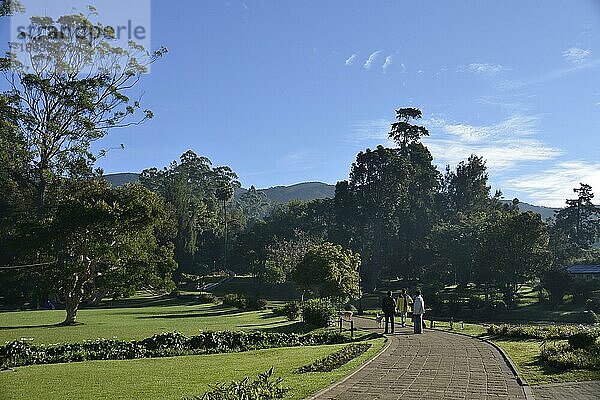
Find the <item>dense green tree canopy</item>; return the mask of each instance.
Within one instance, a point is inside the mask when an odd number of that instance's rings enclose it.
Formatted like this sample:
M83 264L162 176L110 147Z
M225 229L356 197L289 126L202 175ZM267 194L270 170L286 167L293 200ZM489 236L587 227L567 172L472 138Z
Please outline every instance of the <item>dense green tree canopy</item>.
M322 297L332 297L344 302L350 299L357 298L359 294L359 279L360 255L349 250L326 242L320 245L310 248L298 265L294 275L294 281L300 287Z
M200 262L202 255L199 251L204 239L213 243L212 237L215 232L222 232L224 228L219 220L222 203L232 197L234 188L239 186L236 174L228 167L212 167L212 163L208 158L199 156L189 149L180 158L179 163L174 162L167 168L160 170L156 168L147 169L141 173L140 182L147 188L160 195L172 209L176 217L177 225L177 235L175 239L175 257L179 266L178 273L185 272L193 272Z
M48 258L54 260L45 270L45 278L49 281L49 291L59 294L65 303L67 314L64 324L75 324L78 307L84 299L97 290L108 292L129 291L138 288L161 290L168 289L171 284L171 274L175 267L170 243L160 243L155 236L167 216L162 202L156 195L139 185L128 185L112 190L105 181L92 179L66 182L61 190L56 209L47 227L48 243Z
M577 194L577 198L566 200L567 206L556 213L556 228L569 238L569 240L581 248L586 249L590 248L597 240L600 234L600 208L593 204L592 200L594 196L591 185L581 183L579 188L574 188L573 191Z

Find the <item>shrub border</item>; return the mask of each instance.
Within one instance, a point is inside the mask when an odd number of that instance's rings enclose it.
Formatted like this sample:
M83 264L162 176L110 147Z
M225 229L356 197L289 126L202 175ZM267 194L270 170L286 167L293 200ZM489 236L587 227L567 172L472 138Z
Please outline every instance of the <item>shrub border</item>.
M344 383L358 373L383 354L389 348L391 344L391 340L385 336L384 346L380 349L378 353L373 356L372 358L365 362L356 369L346 376L340 380L328 386L305 398L304 400L315 400L326 393Z
M345 365L368 351L372 346L372 344L367 342L357 342L348 344L335 352L325 357L319 359L309 364L300 367L297 371L298 374L302 374L314 372L331 372ZM345 352L355 350L347 355ZM341 356L347 356L343 358L335 358ZM352 350L351 347L355 347Z
M299 334L293 333L269 333L261 331L203 331L199 335L187 337L178 331L157 334L151 337L139 340L127 340L101 339L72 343L44 344L36 345L24 340L10 341L0 347L0 353L8 349L7 353L0 355L0 370L36 365L62 364L67 363L98 360L123 360L170 357L174 356L229 353L234 353L273 348L312 346L332 344L341 344L352 343L353 340L333 331L325 331L318 333ZM95 351L79 347L96 344L111 344L122 345L137 348L141 356L111 357L111 350L103 354L105 350ZM41 352L57 350L62 347L68 347L63 356L73 356L85 351L88 356L79 359L55 360L37 362L35 355ZM223 341L234 339L236 335L252 339L253 334L257 334L267 340L266 344L260 341L253 343L249 342L240 347L222 348ZM16 344L22 345L21 352L31 350L34 356L33 362L28 360L22 361L10 354L10 347ZM195 340L203 341L209 339L216 345L213 349L191 344ZM154 343L164 338L168 341L175 341L178 343ZM75 350L67 349L71 346L77 346ZM88 358L89 354L96 355ZM98 356L96 352L104 355Z

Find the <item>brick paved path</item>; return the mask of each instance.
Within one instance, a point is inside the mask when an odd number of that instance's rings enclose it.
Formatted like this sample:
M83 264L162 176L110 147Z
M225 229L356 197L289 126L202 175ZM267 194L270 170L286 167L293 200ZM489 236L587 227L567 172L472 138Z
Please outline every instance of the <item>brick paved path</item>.
M397 399L525 399L524 392L499 352L489 344L473 338L427 329L423 335L415 335L411 333L412 328L397 329L396 335L389 336L389 346L382 354L341 384L317 395L314 399L346 399L350 400ZM373 329L376 323L357 317L356 324L362 328Z
M532 387L536 400L596 400L600 398L600 381L592 381L588 382L579 382L541 385Z

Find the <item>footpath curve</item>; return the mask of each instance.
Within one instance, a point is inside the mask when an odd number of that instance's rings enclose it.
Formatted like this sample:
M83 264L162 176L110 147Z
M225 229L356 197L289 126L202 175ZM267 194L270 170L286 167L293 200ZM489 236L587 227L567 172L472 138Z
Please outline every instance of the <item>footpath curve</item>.
M517 378L498 349L486 342L471 337L427 329L423 335L414 335L411 328L397 328L395 335L388 335L388 344L375 358L345 379L308 398L316 400L335 399L343 400L442 399L532 399L531 395L525 393ZM373 319L355 318L356 327L370 330L379 329Z

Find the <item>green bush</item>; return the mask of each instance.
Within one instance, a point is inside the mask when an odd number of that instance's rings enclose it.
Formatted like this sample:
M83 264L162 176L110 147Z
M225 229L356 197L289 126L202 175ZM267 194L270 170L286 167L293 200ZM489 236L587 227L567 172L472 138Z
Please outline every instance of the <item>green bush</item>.
M304 335L257 331L251 332L233 331L212 332L208 331L188 338L178 332L162 333L142 340L124 341L100 339L78 343L47 345L34 345L31 341L23 340L9 342L0 348L0 369L35 364L47 364L73 362L89 360L120 360L141 358L231 352L280 347L323 345L346 343L350 340L337 332L325 332Z
M595 344L597 338L600 337L600 330L583 330L583 331L576 333L572 335L568 338L568 342L571 348L575 350L576 349L584 349L588 348L594 344Z
M201 304L206 304L217 303L218 299L214 294L210 293L200 293L197 297L197 301Z
M258 298L254 298L247 301L247 308L250 310L256 310L256 311L260 310L264 310L266 309L268 304L267 300Z
M519 338L530 339L548 340L549 339L567 339L573 335L583 331L587 331L587 329L582 327L562 325L538 326L514 325L505 324L499 325L492 324L487 329L488 334L493 335ZM594 331L599 332L595 328Z
M327 327L334 319L336 313L335 309L328 300L322 299L310 299L303 304L302 309L303 321L317 327Z
M275 315L281 316L285 316L288 321L299 320L301 310L299 302L293 301L295 302L289 302L282 306L274 308L272 311Z
M210 391L206 392L202 397L195 396L190 398L183 398L186 400L270 400L283 398L289 389L282 386L282 379L280 378L274 381L269 380L273 374L274 369L272 368L263 374L259 374L257 380L250 381L248 377L239 382L234 381L228 384L222 383L214 386L210 386Z
M575 369L600 370L600 344L597 342L584 349L584 348L573 349L570 345L564 343L560 343L557 345L546 346L541 352L540 357L545 363L551 366L562 370Z
M358 343L356 344L351 344L346 346L332 354L316 361L311 364L301 367L298 371L298 373L316 372L329 372L340 367L345 364L364 353L372 346L368 343Z
M226 294L223 298L223 305L227 305L241 309L246 309L248 306L248 299L242 295L236 294Z

